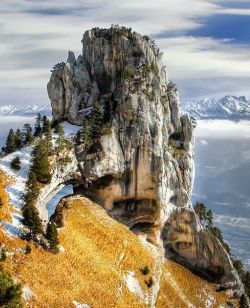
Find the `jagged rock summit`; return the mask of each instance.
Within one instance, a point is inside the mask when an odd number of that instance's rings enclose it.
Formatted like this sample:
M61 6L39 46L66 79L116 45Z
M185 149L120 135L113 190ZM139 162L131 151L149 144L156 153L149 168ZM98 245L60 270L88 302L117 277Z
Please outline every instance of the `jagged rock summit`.
M188 115L179 116L179 96L176 86L168 80L160 51L152 40L146 36L142 36L125 27L113 26L109 29L95 28L85 32L82 41L83 46L82 53L77 59L71 51L66 63L59 63L53 68L48 87L48 92L51 102L54 122L66 120L72 124L83 127L77 135L72 153L72 165L64 171L57 167L51 185L42 191L42 199L46 200L61 184L73 183L75 193L87 196L103 206L112 217L126 225L137 234L141 234L150 242L159 247L165 247L165 257L174 259L209 279L220 284L224 288L231 289L233 293L242 293L241 284L229 258L219 241L203 229L190 203L194 174L194 164L193 159L194 143L193 130L195 124ZM61 203L57 208L54 218L58 224L63 225L63 211L66 210Z

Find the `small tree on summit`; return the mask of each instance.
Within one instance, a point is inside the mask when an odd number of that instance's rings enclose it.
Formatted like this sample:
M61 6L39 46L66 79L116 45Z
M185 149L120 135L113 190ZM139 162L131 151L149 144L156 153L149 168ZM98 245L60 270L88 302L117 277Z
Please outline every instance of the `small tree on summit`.
M59 252L58 245L59 244L58 233L56 225L53 221L50 221L47 226L46 233L46 239L48 240L50 247L50 251L55 254Z

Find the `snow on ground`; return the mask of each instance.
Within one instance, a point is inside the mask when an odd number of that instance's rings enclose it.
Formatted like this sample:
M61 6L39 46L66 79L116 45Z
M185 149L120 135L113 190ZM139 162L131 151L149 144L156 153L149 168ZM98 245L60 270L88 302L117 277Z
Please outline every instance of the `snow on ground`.
M83 304L76 301L73 301L73 305L74 304L76 308L91 308L91 306L87 304Z
M27 180L31 162L31 154L33 147L29 146L21 149L3 157L0 161L0 168L8 174L14 180L13 184L6 188L8 194L12 205L14 209L14 214L12 214L12 222L0 222L0 224L4 226L6 233L10 236L19 236L23 233L21 232L23 226L21 222L22 221L21 210L23 203L22 197L25 190L25 184ZM67 122L62 123L65 133L65 137L69 139L74 137L81 127L73 125ZM10 167L11 161L17 156L19 156L21 161L21 170L15 171ZM57 135L53 133L53 141L57 139Z
M205 303L206 307L206 308L210 308L214 307L215 301L214 296L210 294L209 294L207 299Z
M68 122L63 122L62 125L64 129L65 135L65 137L70 138L75 136L78 131L79 131L81 127L76 125L73 125Z
M29 301L32 300L33 296L34 298L35 296L31 289L26 285L24 285L22 289L22 296L25 301Z
M13 180L13 184L7 187L6 190L9 196L12 205L14 209L14 214L12 214L12 223L6 222L0 222L4 226L6 233L10 236L18 236L22 233L21 230L23 226L21 222L22 221L21 210L23 203L22 197L25 190L25 184L28 177L28 174L31 162L31 154L33 147L29 146L8 155L0 159L0 168L8 174ZM17 171L12 170L10 166L11 161L17 156L19 156L21 161L21 169Z
M61 245L59 247L59 252L64 253L65 252L65 248Z
M135 276L135 273L130 271L129 271L125 277L125 282L127 286L130 291L131 292L136 294L140 300L145 301L143 302L148 302L148 294L143 292L139 283Z

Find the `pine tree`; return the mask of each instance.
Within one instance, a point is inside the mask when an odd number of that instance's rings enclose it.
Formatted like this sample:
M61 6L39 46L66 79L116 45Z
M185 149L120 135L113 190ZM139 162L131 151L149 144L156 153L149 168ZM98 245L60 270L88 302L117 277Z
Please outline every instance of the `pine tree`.
M194 207L194 209L200 220L200 221L204 223L205 219L206 221L207 214L205 205L203 203L199 203L197 202Z
M19 156L16 156L11 162L11 168L15 170L20 170L21 168L21 161Z
M46 239L48 240L50 247L50 251L54 253L58 253L59 252L58 245L59 244L58 233L57 228L54 222L52 221L50 221L47 226L46 233Z
M0 208L1 210L1 206L2 208L4 204L2 197L0 195Z
M32 128L31 128L30 124L26 123L27 124L24 124L22 131L24 142L24 144L30 144L34 141L34 137L32 132Z
M36 119L35 127L34 132L34 136L36 137L41 136L42 132L41 121L42 123L42 118L40 113L38 113Z
M42 118L42 133L45 134L48 129L48 120L45 114Z
M15 148L18 149L22 148L23 143L22 134L20 129L17 129L15 133Z
M90 121L90 128L91 138L96 138L100 136L102 132L103 118L102 113L99 102L97 100L96 103L94 105L91 118Z
M89 122L87 118L84 118L83 123L82 131L82 135L81 142L86 146L84 147L89 147L91 142L90 126Z
M54 130L55 128L55 133L59 135L60 137L64 137L64 130L63 126L59 123L55 126Z
M48 148L46 140L43 139L42 138L34 149L32 153L33 158L32 161L32 165L31 170L35 173L37 181L44 184L49 184L51 180L50 166L49 161L49 157Z
M249 298L250 298L250 273L248 270L244 275L242 281L243 279L243 281L245 288L246 293Z
M246 294L242 294L240 298L239 305L240 308L249 308L247 301L247 299L245 295Z
M48 150L49 154L52 152L52 136L51 121L49 120L47 120L45 134Z
M59 151L63 149L65 144L65 135L63 126L60 123L56 125L55 128L55 133L58 134L58 149Z
M37 198L39 194L39 184L37 181L35 173L31 171L29 175L28 179L26 183L26 193L24 197L24 205L22 209L23 219L23 224L25 225L29 228L32 235L38 234L43 232L42 223L37 209L35 205L36 203Z
M22 306L21 302L22 288L20 284L15 284L12 278L9 274L8 274L1 268L0 271L0 307L19 308L23 307Z
M39 190L40 190L39 184L37 180L36 174L32 171L30 171L27 182L26 183L26 189L25 202L28 199L33 202L36 201L37 198L39 194Z
M22 212L24 218L23 220L23 224L27 226L30 230L31 234L34 235L43 233L43 230L41 220L37 209L34 204L29 202L29 200L28 199L26 203L23 207Z
M14 152L16 148L15 147L15 135L13 129L10 129L9 134L8 134L6 143L5 152L8 154Z

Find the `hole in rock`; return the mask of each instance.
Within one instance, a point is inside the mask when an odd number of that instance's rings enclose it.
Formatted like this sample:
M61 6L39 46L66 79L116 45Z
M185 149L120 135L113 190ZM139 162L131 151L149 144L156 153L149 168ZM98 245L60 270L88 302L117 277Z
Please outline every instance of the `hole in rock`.
M144 233L148 233L153 227L154 229L154 223L146 222L139 222L141 223L136 223L129 229L136 234Z
M136 234L151 234L155 228L159 217L159 208L157 204L156 200L146 199L125 199L127 200L116 201L113 203L113 207L110 213L113 218L129 227L130 230Z
M73 186L72 184L68 184L59 190L48 202L46 206L46 208L48 212L48 219L54 214L56 207L60 200L64 197L68 195L73 194Z

